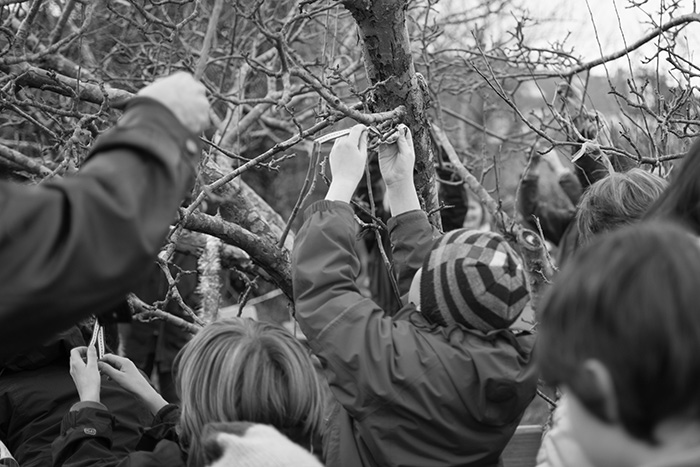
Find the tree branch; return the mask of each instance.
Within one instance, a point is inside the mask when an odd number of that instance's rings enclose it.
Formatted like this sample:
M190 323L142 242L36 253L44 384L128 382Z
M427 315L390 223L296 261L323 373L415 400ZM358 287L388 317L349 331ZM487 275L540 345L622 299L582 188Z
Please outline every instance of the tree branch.
M130 92L105 86L104 88L98 85L81 81L47 70L25 64L19 65L0 65L0 71L7 74L16 76L15 81L17 85L43 90L47 90L57 94L96 104L101 105L107 96L111 108L124 109L127 100L134 95Z
M0 145L0 157L1 157L15 164L28 172L43 178L51 176L53 172L47 167L33 159L15 150L4 145Z
M558 76L565 77L570 77L580 72L589 70L602 64L615 60L624 56L644 45L663 33L678 26L685 25L695 22L700 22L700 12L680 16L671 20L650 32L628 46L620 50L591 61L584 63L562 72L557 73Z
M205 36L199 58L196 66L194 75L197 80L201 80L204 74L209 58L210 49L216 33L218 23L223 7L223 0L215 0L215 3L211 12Z
M180 209L182 226L190 230L209 234L219 238L228 244L236 246L247 252L252 260L266 271L272 280L291 301L293 297L291 279L291 267L287 250L281 249L274 244L266 241L237 225L227 222L220 218L197 212L187 214L185 210Z
M173 324L192 334L197 334L202 328L201 326L191 323L176 315L166 312L146 303L132 293L128 296L127 301L132 311L132 317L139 321L149 321L153 319L159 319Z

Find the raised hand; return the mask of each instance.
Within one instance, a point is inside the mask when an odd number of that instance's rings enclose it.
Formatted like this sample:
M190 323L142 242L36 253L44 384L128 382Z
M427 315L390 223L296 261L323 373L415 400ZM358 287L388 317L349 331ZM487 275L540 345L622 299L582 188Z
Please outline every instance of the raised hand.
M397 129L399 136L395 143L380 145L379 154L379 164L383 179L387 187L386 195L392 215L396 216L408 211L420 209L420 204L415 189L413 177L413 170L415 162L415 155L411 133L408 127L402 124Z
M94 346L84 347L86 346L78 347L72 349L70 355L70 373L78 392L81 401L87 401L100 402L100 397L101 378L98 368L97 352Z
M102 373L111 378L127 391L140 398L149 408L153 414L157 413L161 408L167 405L167 401L162 398L131 360L112 354L107 354L98 364L99 369Z
M413 182L413 170L415 162L415 156L411 132L409 128L401 123L397 128L398 136L397 140L391 144L381 144L379 151L379 159L380 171L388 188L398 183Z
M138 91L137 95L155 99L164 105L177 117L184 126L194 133L199 133L208 127L210 123L209 116L210 105L206 97L206 88L189 73L185 72L177 72L169 76L157 79L151 84Z
M329 159L332 177L332 181L325 199L350 202L352 195L364 174L367 157L367 127L358 123L347 136L336 141L331 151Z

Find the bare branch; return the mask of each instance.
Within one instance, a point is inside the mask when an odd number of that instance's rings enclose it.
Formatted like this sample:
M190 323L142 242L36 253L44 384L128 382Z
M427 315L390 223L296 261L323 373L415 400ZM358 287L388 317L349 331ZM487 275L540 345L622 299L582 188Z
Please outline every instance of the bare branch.
M28 172L41 177L48 177L52 175L52 171L44 165L29 157L15 150L4 145L0 145L0 157L1 157L15 164Z

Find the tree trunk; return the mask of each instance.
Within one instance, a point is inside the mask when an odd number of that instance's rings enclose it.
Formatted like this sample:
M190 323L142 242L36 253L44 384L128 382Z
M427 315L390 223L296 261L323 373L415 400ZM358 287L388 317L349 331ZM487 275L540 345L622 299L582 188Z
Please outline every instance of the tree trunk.
M406 22L407 0L341 0L341 2L352 15L359 27L367 76L372 86L376 86L372 111L379 112L391 110L401 105L407 107L404 122L412 132L416 157L414 176L417 190L424 209L431 214L430 219L435 226L440 226L440 217L437 211L438 200L429 123L427 116L427 89L422 76L415 72Z

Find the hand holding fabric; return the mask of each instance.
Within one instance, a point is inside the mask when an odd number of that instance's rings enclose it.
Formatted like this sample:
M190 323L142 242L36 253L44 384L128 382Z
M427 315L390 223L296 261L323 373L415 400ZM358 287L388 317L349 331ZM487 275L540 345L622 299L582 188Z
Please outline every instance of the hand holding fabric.
M359 123L352 128L350 133L345 137L337 140L334 145L329 156L332 177L332 181L325 199L339 201L350 202L352 195L364 174L367 157L367 127Z
M400 124L397 129L399 136L395 143L381 145L379 152L379 163L382 176L387 187L386 197L388 200L392 215L395 216L408 211L420 209L420 203L416 194L413 173L415 161L415 155L411 131L407 126Z
M78 347L72 349L70 355L70 373L78 392L81 401L87 401L100 402L100 396L101 378L98 370L97 353L94 346L84 347L86 346Z
M415 154L413 144L411 131L406 125L402 124L397 126L398 138L394 143L388 144L381 144L379 152L379 163L382 176L387 186L390 187L399 184L405 183L413 180L413 170L415 162Z

